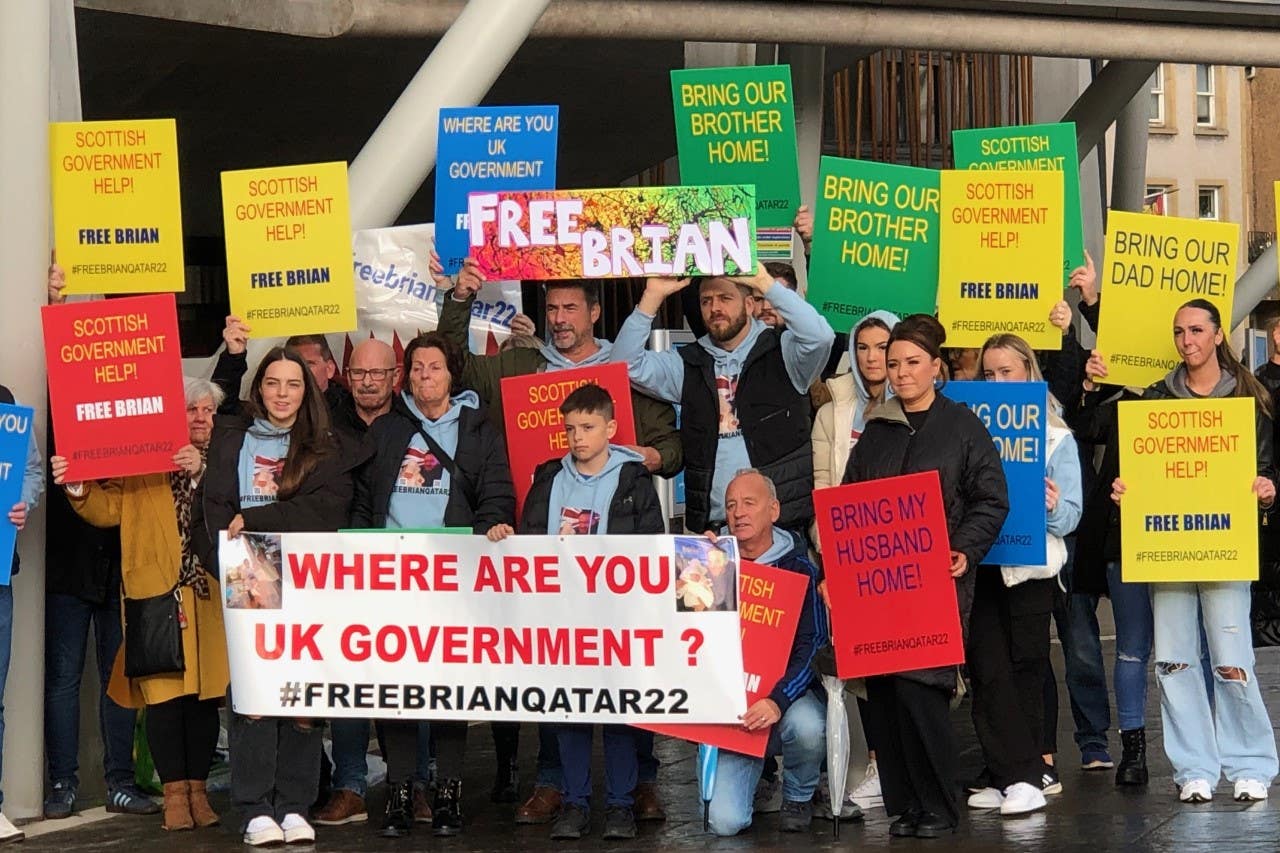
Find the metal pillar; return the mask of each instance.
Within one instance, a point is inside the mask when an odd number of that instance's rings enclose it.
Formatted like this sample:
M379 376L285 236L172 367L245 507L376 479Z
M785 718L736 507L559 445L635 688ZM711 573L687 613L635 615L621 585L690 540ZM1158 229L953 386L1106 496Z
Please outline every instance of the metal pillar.
M479 103L528 36L551 0L471 0L458 16L352 163L349 174L352 229L391 226L435 165L440 108L450 106L473 106Z
M1231 324L1231 329L1248 320L1250 314L1256 306L1276 286L1280 270L1277 253L1277 247L1274 243L1260 256L1255 260L1237 281L1235 287Z
M1148 105L1144 93L1133 96L1117 119L1113 158L1111 208L1115 210L1141 212L1145 195L1147 150L1149 137Z
M50 98L50 3L46 0L6 0L0 4L0 281L3 285L0 315L0 338L23 344L6 348L2 379L22 402L35 408L34 432L43 448L46 431L46 379L40 335L39 307L45 298L44 282L48 261L50 204L48 129ZM14 603L13 640L6 701L3 781L6 814L14 819L41 814L43 778L44 512L38 510L18 539L24 571L13 582Z
M1109 127L1144 88L1159 63L1136 61L1112 61L1105 66L1064 115L1062 121L1076 122L1078 154L1082 161L1090 151L1102 142Z

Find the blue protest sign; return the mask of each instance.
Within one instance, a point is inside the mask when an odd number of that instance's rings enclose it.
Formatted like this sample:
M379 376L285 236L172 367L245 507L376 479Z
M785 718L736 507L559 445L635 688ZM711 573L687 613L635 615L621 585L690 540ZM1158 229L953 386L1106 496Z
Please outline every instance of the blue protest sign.
M8 518L9 509L20 501L29 445L31 439L33 410L28 407L0 404L0 585L9 585L17 531Z
M987 427L1000 454L1008 486L1010 510L999 536L983 562L1004 565L1040 566L1046 563L1046 534L1047 518L1044 481L1047 462L1047 385L1042 382L1009 382L960 381L947 383L944 390L946 396L969 407Z
M457 273L469 251L468 224L468 194L474 192L555 189L558 129L558 106L508 107L445 108L440 111L435 191L435 230L436 248L447 274Z

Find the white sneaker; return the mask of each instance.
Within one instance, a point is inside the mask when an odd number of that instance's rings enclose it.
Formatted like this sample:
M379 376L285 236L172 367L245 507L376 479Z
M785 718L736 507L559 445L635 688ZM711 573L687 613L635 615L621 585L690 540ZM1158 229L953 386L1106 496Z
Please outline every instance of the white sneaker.
M847 797L845 801L851 801L863 809L883 807L882 791L876 762L872 760L868 765L863 779Z
M314 843L316 836L313 827L300 815L296 813L287 814L279 826L283 831L283 840L288 844Z
M281 827L270 816L259 816L252 819L247 826L242 841L247 845L257 847L279 844L285 842L285 835Z
M1234 782L1234 800L1242 802L1247 802L1264 800L1268 799L1268 788L1262 781L1248 779L1239 779Z
M25 838L25 833L14 826L7 817L0 813L0 843L16 842L21 841ZM1262 796L1265 796L1265 788Z
M1182 785L1179 794L1180 802L1195 804L1209 802L1212 798L1212 788L1208 781L1201 779L1193 779Z
M1043 791L1033 785L1023 782L1012 785L1005 789L1003 802L1000 806L1000 814L1010 816L1026 814L1042 809L1047 805Z
M1004 795L999 789L993 788L986 788L969 796L967 803L968 807L974 809L992 809L1001 808L1004 802Z

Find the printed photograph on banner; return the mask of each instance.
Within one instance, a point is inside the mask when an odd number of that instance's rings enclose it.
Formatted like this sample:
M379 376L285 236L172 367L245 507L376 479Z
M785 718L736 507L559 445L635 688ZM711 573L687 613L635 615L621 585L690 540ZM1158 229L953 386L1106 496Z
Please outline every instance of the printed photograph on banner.
M869 313L880 308L902 316L936 312L939 253L939 172L934 170L825 156L821 158L806 301L815 307L838 332L848 332Z
M1173 340L1173 320L1179 307L1192 299L1202 298L1216 305L1224 321L1231 317L1238 266L1239 225L1233 223L1114 211L1108 214L1103 267L1098 273L1105 297L1100 301L1097 349L1107 365L1107 384L1144 387L1167 376L1181 361Z
M752 274L756 265L756 195L753 185L720 186L631 187L598 189L483 193L472 193L469 198L470 252L486 278L528 280L627 278L645 276L727 275Z
M941 172L938 296L938 316L945 329L947 347L978 348L994 333L1015 333L1037 350L1061 350L1062 333L1048 321L1053 306L1063 298L1063 173L1048 171L948 171Z
M53 244L66 276L65 295L177 292L185 290L185 268L176 122L173 118L117 121L55 122L49 125L52 187Z
M959 130L952 131L955 169L1007 171L1013 170L1062 172L1064 177L1064 232L1063 287L1067 285L1072 269L1084 264L1084 248L1076 126L1074 122L1055 123L1006 127Z
M1251 581L1259 579L1258 501L1251 488L1257 473L1255 399L1251 396L1230 398L1122 401L1118 407L1120 478L1126 486L1120 505L1122 578L1127 582L1199 582Z
M678 612L732 611L737 609L738 568L739 564L736 539L725 537L714 543L703 537L679 536L675 538L676 603Z
M244 533L234 539L227 539L223 531L219 545L221 564L224 568L223 586L227 608L243 610L280 610L283 606L283 568L280 534Z

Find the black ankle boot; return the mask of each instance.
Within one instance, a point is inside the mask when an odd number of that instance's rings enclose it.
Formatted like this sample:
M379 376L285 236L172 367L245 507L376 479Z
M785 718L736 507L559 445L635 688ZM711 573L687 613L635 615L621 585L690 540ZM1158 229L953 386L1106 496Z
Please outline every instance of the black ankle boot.
M518 788L519 784L516 760L514 756L499 756L493 786L490 797L491 801L495 803L515 803L518 799Z
M381 835L388 838L399 838L409 835L412 829L413 819L411 808L413 781L407 781L396 785L389 785L388 797Z
M444 779L439 784L434 801L432 822L433 834L437 836L456 836L462 829L461 801L461 779Z
M1120 731L1123 753L1116 772L1116 784L1123 786L1143 786L1148 784L1148 772L1146 758L1146 749L1145 728L1140 728L1130 731Z

